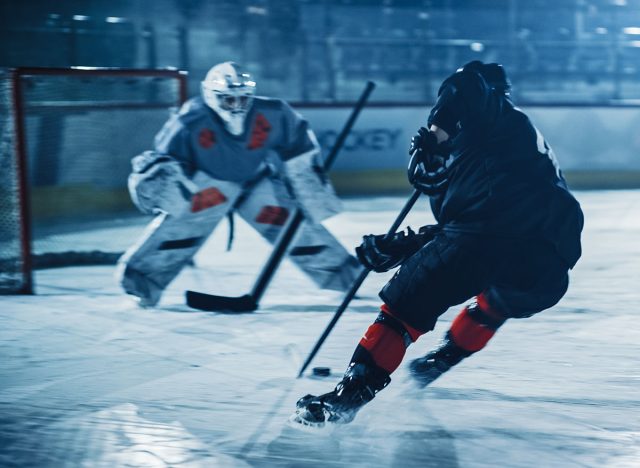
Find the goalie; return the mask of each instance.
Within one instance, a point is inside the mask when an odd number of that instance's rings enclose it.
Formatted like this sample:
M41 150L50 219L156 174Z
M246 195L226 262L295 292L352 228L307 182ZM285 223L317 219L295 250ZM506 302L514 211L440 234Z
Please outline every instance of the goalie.
M128 182L133 203L143 212L157 214L141 238L119 260L118 275L125 292L138 297L141 306L155 306L166 287L190 261L223 217L234 211L270 242L274 243L287 219L296 207L302 209L306 220L293 242L288 256L321 288L339 290L347 289L360 270L359 264L319 222L339 212L339 202L323 170L319 146L306 121L282 100L254 96L256 83L240 66L232 62L225 62L212 67L201 84L201 95L186 102L178 114L170 118L155 138L154 150L145 152L132 160L133 169Z

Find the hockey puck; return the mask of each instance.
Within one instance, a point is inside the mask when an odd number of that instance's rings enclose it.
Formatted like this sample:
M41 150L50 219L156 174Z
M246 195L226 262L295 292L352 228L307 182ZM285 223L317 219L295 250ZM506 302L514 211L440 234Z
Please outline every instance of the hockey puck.
M318 376L323 376L323 377L332 375L331 374L331 369L328 367L314 367L312 371L313 375Z

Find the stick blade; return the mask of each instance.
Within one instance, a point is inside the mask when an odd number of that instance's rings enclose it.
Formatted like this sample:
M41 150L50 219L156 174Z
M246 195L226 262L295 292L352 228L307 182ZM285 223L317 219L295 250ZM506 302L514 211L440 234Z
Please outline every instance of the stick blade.
M219 296L188 290L186 293L186 302L189 307L205 311L229 312L240 313L252 312L258 309L258 305L254 297L250 294L246 294L242 296L236 297Z

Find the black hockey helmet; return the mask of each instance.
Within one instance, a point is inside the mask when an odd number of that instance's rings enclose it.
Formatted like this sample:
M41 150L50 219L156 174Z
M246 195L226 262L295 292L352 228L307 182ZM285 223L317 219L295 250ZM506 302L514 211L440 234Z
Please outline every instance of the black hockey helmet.
M497 91L508 96L511 88L511 83L505 71L503 66L497 63L486 63L476 60L467 63L463 67L459 69L459 71L466 70L471 70L477 72L483 77L487 84Z

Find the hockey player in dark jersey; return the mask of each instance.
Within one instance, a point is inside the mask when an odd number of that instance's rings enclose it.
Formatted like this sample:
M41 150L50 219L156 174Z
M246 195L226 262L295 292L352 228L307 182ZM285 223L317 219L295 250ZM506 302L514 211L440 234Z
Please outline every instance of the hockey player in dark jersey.
M299 400L292 422L310 426L350 422L358 410L390 383L390 375L400 364L408 346L434 327L438 318L450 307L472 300L455 318L440 345L425 356L410 363L410 374L420 386L426 386L458 363L484 348L495 333L508 319L528 317L553 306L562 298L568 288L568 271L573 268L581 254L580 237L584 219L579 204L570 193L551 149L524 113L513 105L509 97L509 82L501 65L476 62L466 65L443 82L425 128L420 128L411 143L410 183L430 196L431 207L438 224L398 234L386 242L383 235L367 235L356 250L359 258L366 267L380 273L401 266L379 294L384 303L378 316L359 342L344 376L333 391L320 396L308 395Z
M124 291L137 297L142 306L155 306L166 287L191 260L222 218L234 211L271 243L275 241L290 213L297 207L303 211L305 220L290 249L290 258L321 288L346 290L362 267L319 222L339 212L340 204L322 168L323 164L318 143L306 121L282 100L255 96L255 81L237 63L225 62L212 67L203 81L201 95L186 102L177 114L169 119L156 137L153 151L147 151L133 159L129 187L133 201L143 212L157 214L141 239L126 252L119 262L118 272Z

